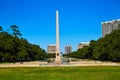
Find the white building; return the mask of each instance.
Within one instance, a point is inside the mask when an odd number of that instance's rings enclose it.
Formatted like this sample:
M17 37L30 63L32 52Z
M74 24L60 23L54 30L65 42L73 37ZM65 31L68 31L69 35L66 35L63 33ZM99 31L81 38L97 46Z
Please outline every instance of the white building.
M82 43L78 44L78 49L82 49L84 47L89 46L90 42L80 42Z
M100 23L102 24L102 36L103 38L106 34L110 34L113 30L117 29L119 24L120 24L120 19L116 19L118 20L114 20L105 22Z
M56 53L56 45L55 44L51 44L47 46L47 53Z

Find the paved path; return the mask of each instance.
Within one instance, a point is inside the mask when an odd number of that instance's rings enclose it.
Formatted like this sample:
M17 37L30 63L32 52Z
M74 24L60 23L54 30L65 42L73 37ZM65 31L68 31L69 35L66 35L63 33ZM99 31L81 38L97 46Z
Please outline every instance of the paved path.
M57 64L47 64L47 62L33 61L31 62L23 62L23 64L20 64L20 62L14 63L12 63L0 64L1 69L3 67L50 67L63 66L120 66L120 63L107 62L93 61L87 61L73 62L65 64L59 64L61 65Z

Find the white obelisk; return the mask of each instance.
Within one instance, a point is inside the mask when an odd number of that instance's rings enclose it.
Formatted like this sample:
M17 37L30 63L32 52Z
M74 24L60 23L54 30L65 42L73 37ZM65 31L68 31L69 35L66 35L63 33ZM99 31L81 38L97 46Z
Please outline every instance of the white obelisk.
M59 45L59 23L58 10L56 10L56 53L55 62L53 63L57 64L61 64L61 58Z

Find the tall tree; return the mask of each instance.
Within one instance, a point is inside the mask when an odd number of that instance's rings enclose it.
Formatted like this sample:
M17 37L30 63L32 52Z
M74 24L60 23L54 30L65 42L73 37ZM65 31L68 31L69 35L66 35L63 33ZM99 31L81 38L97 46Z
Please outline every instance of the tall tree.
M3 30L2 26L0 26L0 32L4 31Z
M118 28L120 28L120 24L118 24Z
M81 58L86 59L84 58L93 59L104 61L119 61L120 63L120 28L117 29L111 32L112 33L107 35L103 38L100 38L96 41L92 40L91 42L90 40L90 44L89 47L85 47L82 49L78 50L75 54L76 56L73 57L77 58ZM73 56L72 57L73 53L72 53L68 55L71 55L72 58ZM120 27L120 23L118 26Z
M15 25L12 25L11 28L13 32L13 34L15 37L22 36L22 33L21 35L19 28L18 30L19 27Z

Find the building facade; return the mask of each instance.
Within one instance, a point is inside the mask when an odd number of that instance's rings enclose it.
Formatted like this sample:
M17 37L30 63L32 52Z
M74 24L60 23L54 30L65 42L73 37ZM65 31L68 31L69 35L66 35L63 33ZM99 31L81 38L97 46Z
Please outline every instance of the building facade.
M78 49L82 49L84 47L89 46L89 43L91 42L80 42L82 43L78 44Z
M56 53L56 45L54 44L50 44L52 45L47 46L47 53L51 53L52 54Z
M70 46L66 46L65 49L65 54L73 53L72 52L72 47Z
M105 22L100 23L102 24L102 36L103 38L106 34L110 34L113 30L117 29L119 24L120 24L120 19L116 19L118 20L114 20Z

